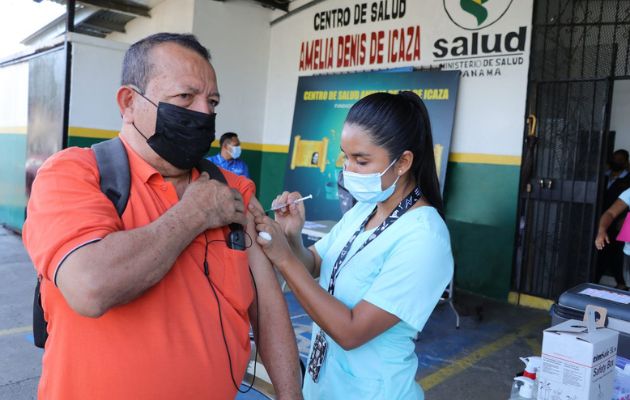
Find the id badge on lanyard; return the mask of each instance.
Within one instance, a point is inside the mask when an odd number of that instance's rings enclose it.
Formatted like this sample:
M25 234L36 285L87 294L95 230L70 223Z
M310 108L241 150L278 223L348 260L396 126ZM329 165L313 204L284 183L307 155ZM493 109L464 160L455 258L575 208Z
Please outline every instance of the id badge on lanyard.
M325 335L321 329L320 330L314 340L312 352L308 364L308 372L311 377L313 381L317 383L319 378L319 373L322 365L325 358L328 346Z

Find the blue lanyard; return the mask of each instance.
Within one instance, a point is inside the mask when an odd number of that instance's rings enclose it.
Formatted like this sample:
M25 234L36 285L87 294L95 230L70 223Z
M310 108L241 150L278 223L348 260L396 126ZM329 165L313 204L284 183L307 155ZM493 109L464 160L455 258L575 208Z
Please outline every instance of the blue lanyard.
M421 190L416 186L413 191L402 200L399 204L368 238L354 254L348 260L348 262L357 254L397 220L417 202L422 196ZM328 288L328 292L334 296L335 283L341 268L352 245L357 237L364 229L368 222L374 215L376 211L376 206L374 209L362 223L358 229L348 241L340 253L333 267Z

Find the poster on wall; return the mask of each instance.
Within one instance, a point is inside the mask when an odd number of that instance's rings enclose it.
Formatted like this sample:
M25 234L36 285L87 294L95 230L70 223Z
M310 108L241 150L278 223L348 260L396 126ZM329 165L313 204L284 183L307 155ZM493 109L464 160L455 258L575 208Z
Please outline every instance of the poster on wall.
M310 221L339 220L342 214L338 194L337 178L343 167L343 154L340 149L343 123L351 106L360 99L374 92L384 92L397 93L403 90L413 91L422 98L429 112L432 126L436 165L442 189L444 185L452 132L459 80L459 71L409 71L405 72L372 72L336 75L299 77L284 188L289 191L297 191L304 195L312 195L313 199L306 204L306 219Z

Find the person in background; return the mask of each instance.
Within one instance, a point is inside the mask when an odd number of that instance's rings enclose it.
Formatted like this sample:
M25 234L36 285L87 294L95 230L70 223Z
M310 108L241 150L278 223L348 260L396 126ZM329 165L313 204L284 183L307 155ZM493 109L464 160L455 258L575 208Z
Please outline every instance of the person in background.
M598 233L595 241L595 245L598 250L603 250L607 245L611 243L611 238L608 234L608 229L615 220L623 213L627 213L630 202L630 189L626 189L612 205L602 215L599 222ZM612 239L623 243L623 266L622 273L625 282L630 282L630 219L627 214L618 235Z
M208 157L209 160L218 166L235 174L250 178L248 168L245 162L240 159L241 152L240 141L237 134L233 132L227 132L222 135L220 139L220 152L213 156Z
M328 234L308 249L304 247L300 234L305 221L304 202L289 204L302 196L298 193L283 193L274 200L273 207L288 204L276 212L275 221L266 216L263 210L252 204L249 208L255 217L258 243L286 280L298 300L314 322L309 360L303 390L305 399L347 400L386 399L423 399L424 395L415 378L418 366L413 339L421 331L452 277L453 261L449 235L442 213L442 202L435 164L429 115L422 100L411 91L397 94L375 93L361 99L350 109L343 128L340 147L344 154L344 186L357 201ZM319 284L312 278L319 276Z
M609 170L605 172L606 178L606 188L603 201L603 209L608 210L626 189L630 188L630 175L628 172L629 155L627 150L619 149L614 152L609 163ZM598 256L597 262L595 282L599 283L602 275L608 271L612 273L619 289L627 289L628 280L624 278L623 270L624 248L624 243L616 240L612 240L609 245L602 248ZM609 238L616 238L621 228L627 213L624 209L609 225L606 233Z
M628 169L630 156L627 150L623 149L618 149L613 154L610 162L609 163L609 170L605 173L607 178L606 180L607 190L614 189L614 187L616 182L626 180L629 175ZM616 189L620 192L613 196L614 192L611 193L612 199L611 205L621 192L627 188L628 183L622 183L622 186L626 186L623 190Z
M215 109L220 99L216 76L207 50L192 35L157 33L130 45L123 62L122 81L115 98L123 121L119 136L128 156L131 181L128 203L121 217L99 186L99 173L94 153L90 148L71 147L53 155L41 167L35 179L23 231L24 244L36 268L41 284L41 301L49 327L37 397L50 400L99 399L234 399L250 360L250 322L253 327L260 354L280 400L301 398L297 347L287 308L271 265L256 242L244 251L228 247L229 225L242 224L252 237L256 234L252 217L246 213L247 203L257 203L253 181L222 170L227 186L194 167L207 153L214 138Z

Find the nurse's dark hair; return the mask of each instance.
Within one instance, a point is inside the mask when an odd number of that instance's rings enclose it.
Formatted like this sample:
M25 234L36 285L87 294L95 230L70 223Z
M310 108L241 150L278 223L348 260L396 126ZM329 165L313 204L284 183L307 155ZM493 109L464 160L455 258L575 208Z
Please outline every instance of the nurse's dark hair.
M413 92L405 91L394 94L380 92L369 95L355 103L348 113L345 123L358 126L367 131L371 138L373 143L383 148L389 153L390 162L400 157L404 151L409 150L414 154L411 172L425 199L443 216L443 203L436 168L433 148L432 131L428 112L422 100Z
M209 52L197 39L194 35L162 32L151 35L132 44L126 52L123 60L121 85L135 85L143 94L152 75L154 65L150 57L150 53L153 48L164 43L173 43L193 51L210 62L211 57Z

